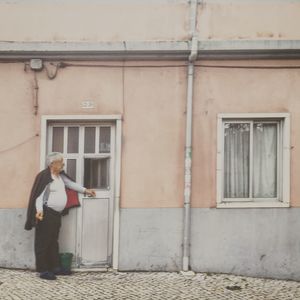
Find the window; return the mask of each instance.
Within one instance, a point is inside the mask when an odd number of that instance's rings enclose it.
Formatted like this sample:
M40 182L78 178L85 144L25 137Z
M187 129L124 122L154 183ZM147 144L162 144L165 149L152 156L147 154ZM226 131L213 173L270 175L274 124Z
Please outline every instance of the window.
M111 147L111 137L113 133L111 123L103 123L101 124L90 123L84 124L68 124L64 123L58 124L53 124L49 126L49 137L48 146L49 152L56 151L63 153L65 160L67 173L73 180L78 181L82 179L85 187L100 190L110 190L110 181L112 161L111 159L114 151Z
M85 158L84 161L84 185L86 188L101 189L109 189L109 166L110 158Z
M290 149L289 142L289 114L222 114L218 116L218 139L217 194L217 207L285 207L289 206L289 153Z

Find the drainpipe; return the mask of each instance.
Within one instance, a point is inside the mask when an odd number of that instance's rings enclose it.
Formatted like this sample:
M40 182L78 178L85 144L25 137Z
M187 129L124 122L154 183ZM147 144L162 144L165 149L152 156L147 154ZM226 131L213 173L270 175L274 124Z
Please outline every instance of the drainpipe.
M192 114L193 94L194 72L194 63L197 58L198 45L198 41L196 33L196 26L197 16L198 0L190 0L190 31L192 39L191 44L191 52L189 56L188 72L187 85L187 93L186 116L186 132L185 151L185 155L184 198L184 213L183 236L183 271L188 271L190 263L190 227L191 211L190 207L191 193L191 183L192 155Z

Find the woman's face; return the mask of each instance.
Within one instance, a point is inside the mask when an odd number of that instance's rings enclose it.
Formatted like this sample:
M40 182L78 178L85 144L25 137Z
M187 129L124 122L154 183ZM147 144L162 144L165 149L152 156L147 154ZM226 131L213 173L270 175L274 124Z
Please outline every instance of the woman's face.
M64 167L64 163L63 158L59 160L57 160L51 163L51 168L54 172L58 173L62 171Z

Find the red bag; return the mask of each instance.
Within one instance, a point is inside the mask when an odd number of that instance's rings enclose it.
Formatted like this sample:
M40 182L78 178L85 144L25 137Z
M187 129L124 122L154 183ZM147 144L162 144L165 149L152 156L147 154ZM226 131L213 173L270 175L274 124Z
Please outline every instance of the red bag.
M78 207L80 206L79 198L78 197L78 193L75 191L68 188L66 188L67 200L67 202L65 208L69 208Z

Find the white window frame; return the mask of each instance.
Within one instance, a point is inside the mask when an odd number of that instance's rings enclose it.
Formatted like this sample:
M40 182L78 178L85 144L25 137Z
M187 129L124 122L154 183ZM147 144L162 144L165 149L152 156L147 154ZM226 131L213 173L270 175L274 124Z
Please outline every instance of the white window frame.
M260 208L267 207L290 207L290 113L233 113L231 114L218 114L217 129L217 168L216 173L217 185L217 189L216 193L217 197L217 208ZM224 199L223 195L224 165L224 134L223 124L226 122L245 122L249 121L252 122L256 120L264 121L266 122L275 120L280 121L279 126L281 133L281 138L278 139L278 143L282 143L278 149L283 152L278 155L282 158L279 162L279 167L277 172L278 176L278 193L277 198L251 199L247 200L243 199Z

